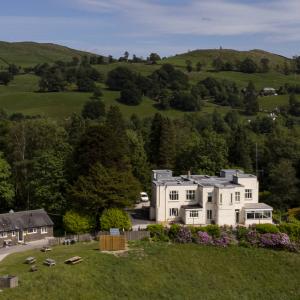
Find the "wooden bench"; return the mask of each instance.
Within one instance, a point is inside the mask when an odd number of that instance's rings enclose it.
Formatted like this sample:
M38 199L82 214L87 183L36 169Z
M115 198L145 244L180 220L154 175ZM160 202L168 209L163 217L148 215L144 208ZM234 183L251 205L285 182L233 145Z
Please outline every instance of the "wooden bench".
M36 258L34 257L27 257L25 261L25 263L30 264L32 264L36 262Z
M52 250L52 248L47 246L45 246L40 250L43 252L53 251Z
M79 256L74 256L76 257L72 257L66 260L65 262L66 264L70 264L74 265L83 261L83 259Z

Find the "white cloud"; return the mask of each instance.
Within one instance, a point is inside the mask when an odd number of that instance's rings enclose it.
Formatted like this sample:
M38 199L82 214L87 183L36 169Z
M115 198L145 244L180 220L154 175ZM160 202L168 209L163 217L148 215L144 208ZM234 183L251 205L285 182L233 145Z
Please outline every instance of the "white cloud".
M87 9L95 12L115 14L123 24L130 26L135 26L136 31L145 35L158 34L162 35L167 34L184 34L204 36L222 36L250 34L268 34L277 38L292 39L298 38L297 31L300 31L300 21L299 17L300 5L300 0L265 0L245 3L235 0L191 0L186 4L175 4L171 5L161 4L148 0L76 0L82 9Z

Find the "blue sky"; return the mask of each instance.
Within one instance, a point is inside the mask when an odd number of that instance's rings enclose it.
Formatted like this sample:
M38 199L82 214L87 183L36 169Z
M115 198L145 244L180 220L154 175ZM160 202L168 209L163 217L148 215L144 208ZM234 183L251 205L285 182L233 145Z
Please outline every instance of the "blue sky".
M243 50L254 49L262 49L289 56L300 55L300 0L163 0L11 0L1 1L0 18L0 40L9 41L26 41L49 42L57 43L84 50L92 51L108 55L120 56L126 50L139 56L145 56L154 51L166 56L195 49L210 48L231 48Z

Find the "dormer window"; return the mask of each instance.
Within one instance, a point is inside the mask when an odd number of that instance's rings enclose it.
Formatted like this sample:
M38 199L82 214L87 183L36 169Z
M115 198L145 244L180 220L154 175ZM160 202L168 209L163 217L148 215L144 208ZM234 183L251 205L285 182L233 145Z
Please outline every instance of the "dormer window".
M252 190L250 189L245 189L245 199L252 199Z

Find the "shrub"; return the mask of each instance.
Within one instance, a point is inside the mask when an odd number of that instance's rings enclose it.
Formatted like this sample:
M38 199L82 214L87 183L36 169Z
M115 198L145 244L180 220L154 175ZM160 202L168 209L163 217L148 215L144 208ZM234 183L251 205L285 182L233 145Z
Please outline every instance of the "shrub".
M176 236L176 242L181 243L188 243L192 242L192 235L191 230L187 227L181 227L178 232Z
M149 225L148 224L147 229L150 233L151 238L155 241L168 241L169 239L167 235L164 226L160 224L152 224L154 225Z
M207 232L199 231L197 233L196 242L197 244L206 245L211 245L213 243L213 239L212 238Z
M208 225L203 228L205 228L204 231L205 231L210 235L213 237L220 237L221 233L220 227L217 225Z
M249 231L247 235L246 236L247 241L253 246L258 246L260 242L260 234L256 231Z
M232 240L231 239L227 233L223 233L219 236L221 237L218 237L213 240L213 244L220 247L226 247L231 244Z
M250 232L248 231L250 230L245 227L241 226L237 226L235 231L236 237L239 240L246 240L248 232Z
M181 227L179 224L172 224L170 227L169 232L168 230L168 235L170 239L175 240L178 233Z
M64 227L67 232L79 234L77 233L84 233L89 232L92 228L93 227L93 223L90 217L80 214L74 211L69 211L64 215L63 219Z
M255 230L262 234L267 233L278 233L279 231L278 227L276 225L270 224L256 224L254 228L257 229Z
M260 244L262 247L271 248L279 248L283 249L284 248L288 248L290 245L290 240L288 235L284 233L265 233L260 236Z
M278 226L280 232L288 234L290 239L294 241L300 241L300 226L299 224L291 223L283 223Z
M102 230L108 230L111 228L116 228L128 230L131 228L131 221L128 215L128 214L121 210L116 208L112 208L104 211L100 218L100 225Z

